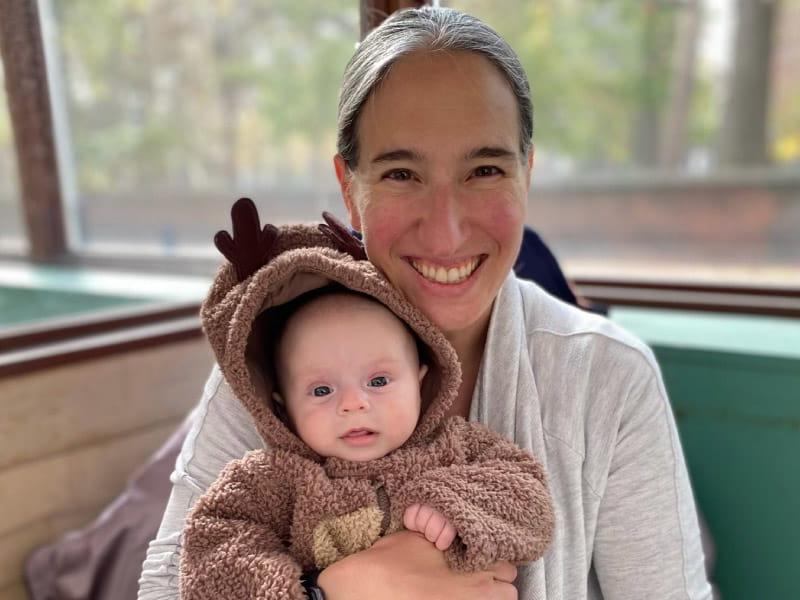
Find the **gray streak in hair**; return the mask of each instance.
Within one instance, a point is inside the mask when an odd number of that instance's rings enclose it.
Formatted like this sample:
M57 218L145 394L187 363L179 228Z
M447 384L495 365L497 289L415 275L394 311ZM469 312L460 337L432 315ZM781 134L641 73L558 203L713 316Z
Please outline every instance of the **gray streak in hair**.
M357 126L361 110L376 87L386 76L392 65L401 58L414 52L444 50L476 53L489 60L501 73L507 81L517 101L520 125L520 151L524 161L531 149L533 130L533 110L528 79L515 52L499 34L476 18L453 9L434 7L397 11L368 35L361 43L345 69L338 110L338 129L337 150L351 170L358 164Z

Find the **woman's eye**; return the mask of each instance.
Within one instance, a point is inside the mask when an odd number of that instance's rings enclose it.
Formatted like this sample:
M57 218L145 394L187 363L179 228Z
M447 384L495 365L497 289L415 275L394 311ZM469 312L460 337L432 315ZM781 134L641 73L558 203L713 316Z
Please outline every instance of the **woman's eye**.
M332 393L332 389L328 386L317 386L312 389L313 396L318 397L323 397L328 395Z
M503 173L498 167L492 166L480 166L475 169L474 174L478 177L489 177Z
M408 181L412 179L412 175L410 171L405 169L397 169L390 171L384 175L384 178L394 181L400 181L398 182Z
M388 378L384 376L378 376L372 378L369 383L369 387L382 387L388 385Z

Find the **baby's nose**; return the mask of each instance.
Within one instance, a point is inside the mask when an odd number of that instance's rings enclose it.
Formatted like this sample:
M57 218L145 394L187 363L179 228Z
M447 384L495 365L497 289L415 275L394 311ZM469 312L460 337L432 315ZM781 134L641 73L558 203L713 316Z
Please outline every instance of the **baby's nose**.
M355 389L347 389L342 391L339 404L339 413L349 413L367 410L370 407L363 391Z

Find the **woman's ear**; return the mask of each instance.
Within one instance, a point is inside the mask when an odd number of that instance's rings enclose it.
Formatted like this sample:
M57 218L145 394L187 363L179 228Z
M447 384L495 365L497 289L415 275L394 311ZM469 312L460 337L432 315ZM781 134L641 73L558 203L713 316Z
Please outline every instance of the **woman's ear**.
M339 153L334 156L334 164L336 176L339 183L343 200L349 215L350 221L352 228L359 232L363 231L361 225L361 218L353 192L353 174L345 160Z
M419 374L419 381L421 384L423 380L428 371L429 370L427 365L423 364L420 365Z
M534 167L535 161L535 147L532 145L528 153L527 162L527 187L530 188L532 173Z

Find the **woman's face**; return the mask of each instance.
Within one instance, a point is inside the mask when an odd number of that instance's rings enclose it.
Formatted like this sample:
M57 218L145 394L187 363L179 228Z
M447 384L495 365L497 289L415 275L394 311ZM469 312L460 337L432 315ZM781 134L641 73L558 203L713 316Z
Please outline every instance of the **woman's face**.
M361 111L358 124L359 162L350 172L339 155L334 161L353 228L362 231L369 259L449 337L481 331L487 325L494 298L515 261L521 240L533 156L520 156L518 111L514 95L502 74L486 59L474 53L416 53L395 63L382 84L377 87Z

